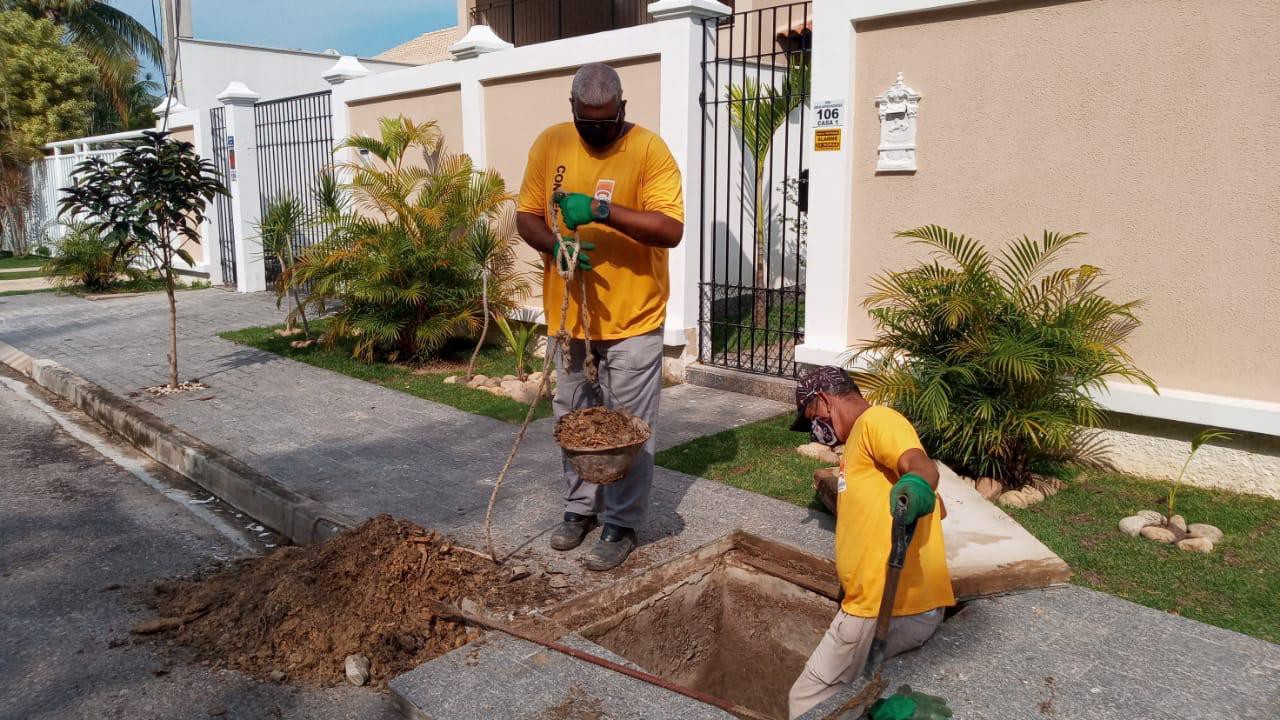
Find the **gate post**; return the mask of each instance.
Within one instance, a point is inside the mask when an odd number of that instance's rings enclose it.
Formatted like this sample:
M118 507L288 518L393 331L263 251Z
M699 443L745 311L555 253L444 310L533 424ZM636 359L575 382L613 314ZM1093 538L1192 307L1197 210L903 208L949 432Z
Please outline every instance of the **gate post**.
M261 240L256 227L260 217L260 209L257 148L257 132L254 114L254 106L260 96L239 81L233 81L216 97L226 108L226 127L230 169L229 188L231 196L238 292L253 292L266 290L265 269Z
M660 108L660 131L682 172L685 212L683 237L680 245L668 253L670 292L665 323L664 346L685 346L684 357L696 356L700 305L702 194L701 181L703 154L701 143L704 121L700 98L704 85L702 61L704 46L715 47L715 31L703 20L729 15L731 9L719 3L702 0L659 0L648 5L647 9L654 20L672 28L661 56L661 76L662 100Z

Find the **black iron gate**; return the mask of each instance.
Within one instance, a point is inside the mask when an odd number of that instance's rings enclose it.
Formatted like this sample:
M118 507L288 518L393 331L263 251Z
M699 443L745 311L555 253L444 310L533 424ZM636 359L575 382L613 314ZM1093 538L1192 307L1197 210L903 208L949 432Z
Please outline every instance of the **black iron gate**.
M276 199L291 196L299 202L312 214L319 208L315 193L316 183L320 176L331 172L333 143L331 100L330 90L257 103L255 107L255 121L257 132L257 154L261 211L265 213L269 204ZM318 224L309 224L295 234L290 243L296 258L308 247L321 241L330 229ZM280 275L280 265L276 258L269 255L264 260L267 283L273 283Z
M230 195L219 194L215 199L215 209L220 261L224 285L235 286L237 282L237 276L232 205ZM218 106L210 109L210 122L214 164L223 183L229 189L231 185L229 150L227 142L225 106Z
M807 202L807 175L803 138L807 121L812 14L810 2L800 2L703 20L706 29L701 66L705 83L699 100L703 112L701 202L700 358L703 363L763 374L794 376L797 371L793 350L803 339L805 288L804 254Z

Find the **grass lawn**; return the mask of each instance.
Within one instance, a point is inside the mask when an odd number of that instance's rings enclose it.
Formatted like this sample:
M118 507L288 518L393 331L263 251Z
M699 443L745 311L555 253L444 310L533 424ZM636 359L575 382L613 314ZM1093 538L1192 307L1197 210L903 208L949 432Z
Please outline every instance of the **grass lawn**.
M45 276L40 269L33 269L33 270L17 272L0 272L0 282L10 280L26 279Z
M812 487L812 472L828 464L799 455L793 448L807 441L803 435L788 430L794 415L786 415L746 425L739 428L704 437L658 453L656 459L658 465L692 475L704 477L801 506L824 510Z
M466 364L473 346L467 343L454 343L443 350L439 362L416 370L410 366L382 363L365 363L351 357L351 342L347 341L329 349L314 346L307 348L292 348L289 344L302 336L284 338L273 332L284 325L268 327L253 327L219 334L222 338L403 392L470 412L513 423L522 423L529 406L462 385L443 383L444 377L465 374ZM477 358L476 373L499 377L515 373L515 358L502 348L487 345ZM549 416L551 411L550 401L541 400L535 413L535 419ZM541 370L543 360L535 358L529 371ZM322 323L312 323L313 332Z
M0 269L27 268L27 267L36 268L44 264L49 259L44 257L35 256L15 257L11 256L9 257L0 257Z
M1131 476L1078 471L1058 494L1027 509L1009 509L1013 517L1074 568L1073 582L1148 606L1280 644L1280 527L1280 500L1186 487L1178 493L1179 510L1191 523L1206 522L1222 529L1226 537L1207 555L1186 552L1119 532L1118 520L1141 509L1160 510L1168 484ZM658 453L657 464L807 507L822 509L811 488L812 471L826 464L797 455L793 449L807 440L803 435L789 432L790 416L779 416L707 437Z
M58 288L39 288L37 289L0 291L0 297L23 295L37 293L42 293L57 292Z

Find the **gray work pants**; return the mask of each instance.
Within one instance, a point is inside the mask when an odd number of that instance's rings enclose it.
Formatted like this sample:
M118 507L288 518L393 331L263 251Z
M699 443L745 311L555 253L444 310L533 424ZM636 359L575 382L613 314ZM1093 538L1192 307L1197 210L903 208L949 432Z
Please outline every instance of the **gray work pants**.
M591 341L592 354L596 357L600 384L598 388L587 381L584 373L585 345L582 340L571 340L569 347L569 368L567 374L558 357L555 366L559 377L552 406L557 418L573 410L602 405L611 409L622 409L643 419L654 432L635 458L626 477L610 485L601 486L582 481L566 457L562 460L566 488L564 511L585 515L599 515L601 522L636 529L642 525L648 510L654 467L655 438L661 387L663 346L662 331L658 329L643 335L612 341Z

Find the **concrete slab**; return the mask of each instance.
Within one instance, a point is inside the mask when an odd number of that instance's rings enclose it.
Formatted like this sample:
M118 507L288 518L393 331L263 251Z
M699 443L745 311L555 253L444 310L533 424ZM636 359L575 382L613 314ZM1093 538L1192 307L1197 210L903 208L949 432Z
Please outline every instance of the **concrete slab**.
M46 277L39 277L20 279L14 279L6 280L0 275L0 292L7 292L26 291L44 289L55 287L53 281Z

